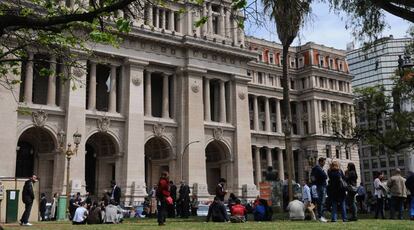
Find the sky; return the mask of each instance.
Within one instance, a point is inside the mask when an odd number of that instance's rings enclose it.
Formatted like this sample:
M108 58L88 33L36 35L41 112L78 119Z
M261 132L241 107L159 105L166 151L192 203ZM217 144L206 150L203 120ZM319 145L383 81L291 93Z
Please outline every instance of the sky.
M296 39L293 44L295 46L300 44L304 44L310 41L330 47L333 47L339 49L346 49L347 43L354 41L350 30L345 30L345 21L342 21L340 17L329 10L329 6L322 3L312 5L313 14L312 18L313 22L308 24L301 33L300 40ZM383 37L393 35L395 38L406 37L410 22L409 22L387 13L386 20L390 26L383 33ZM259 27L252 25L246 24L245 29L247 35L265 39L267 40L279 42L274 26L270 25L263 27ZM355 45L356 49L359 45L356 41Z

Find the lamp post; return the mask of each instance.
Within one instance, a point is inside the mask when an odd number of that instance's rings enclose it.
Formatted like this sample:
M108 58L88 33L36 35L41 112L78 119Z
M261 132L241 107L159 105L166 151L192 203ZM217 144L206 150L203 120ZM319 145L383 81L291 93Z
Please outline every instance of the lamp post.
M66 168L67 172L66 177L66 196L67 200L66 205L66 210L68 209L70 197L69 183L70 181L70 161L73 155L77 154L79 143L80 145L82 135L76 131L73 135L73 141L76 147L72 150L70 142L67 146L66 151L64 148L64 142L66 134L62 129L58 134L58 136L60 143L60 152L66 156L67 162Z
M195 143L199 143L201 141L197 140L196 141L192 141L186 144L180 156L181 169L180 172L180 179L183 180L183 157L185 152L190 145Z

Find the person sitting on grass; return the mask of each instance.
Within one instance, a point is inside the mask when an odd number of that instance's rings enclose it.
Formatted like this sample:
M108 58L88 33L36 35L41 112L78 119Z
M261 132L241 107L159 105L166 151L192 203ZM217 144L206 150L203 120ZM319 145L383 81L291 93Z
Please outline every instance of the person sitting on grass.
M81 202L79 206L76 210L74 214L73 219L72 221L73 225L82 225L86 224L86 220L88 215L88 210L86 209L86 205L87 206L85 202Z
M102 216L101 209L96 201L94 201L90 209L89 214L87 220L87 224L101 224L102 222Z
M213 222L228 222L229 220L228 216L227 215L226 209L224 205L221 201L219 197L215 196L214 200L210 206L209 207L207 218L206 222L207 221L208 223L211 218Z
M120 222L120 218L119 217L120 211L116 205L115 207L116 202L115 201L111 199L109 204L105 209L105 215L104 222L107 224L117 224Z
M240 199L236 199L234 205L232 205L231 210L231 214L230 221L234 223L241 223L246 221L247 211L247 210L241 203Z
M295 196L293 200L288 204L287 209L289 212L289 219L292 220L304 220L305 218L305 204L300 201L299 201L297 196Z
M268 205L266 200L262 199L259 199L259 202L255 207L253 211L255 221L271 221L272 217L272 213L271 209Z

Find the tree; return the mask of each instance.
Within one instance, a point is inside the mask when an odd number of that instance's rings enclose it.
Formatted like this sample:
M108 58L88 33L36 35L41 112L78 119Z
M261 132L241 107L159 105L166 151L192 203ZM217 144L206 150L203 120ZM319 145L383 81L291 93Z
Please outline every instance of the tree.
M282 107L284 112L283 116L285 140L285 144L288 166L288 185L289 201L293 199L292 183L293 175L293 156L291 139L292 135L292 120L290 102L288 67L288 51L293 41L297 36L304 23L307 16L310 12L310 6L308 1L296 0L262 0L265 11L269 13L271 18L275 23L278 36L283 46L282 55L283 60L282 62L283 72L282 76L283 100Z
M414 24L414 1L410 0L320 0L323 2L328 2L332 8L338 13L343 12L348 15L347 28L351 29L354 36L361 41L373 41L378 38L382 31L386 28L387 24L385 20L385 13L387 12L410 22Z

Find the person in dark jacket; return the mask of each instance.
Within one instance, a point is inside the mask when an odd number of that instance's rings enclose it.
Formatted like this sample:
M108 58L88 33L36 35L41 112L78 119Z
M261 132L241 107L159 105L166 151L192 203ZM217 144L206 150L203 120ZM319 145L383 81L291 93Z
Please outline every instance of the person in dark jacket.
M411 220L414 220L414 172L410 171L409 170L408 176L405 183L406 187L410 192L411 194L410 211L410 216Z
M77 196L72 196L72 197L69 202L70 202L69 205L69 210L70 220L72 220L76 211L77 208L79 207L82 200L81 199L81 195L79 192L75 195Z
M345 188L342 185L342 180L345 180L344 174L340 168L339 163L338 161L333 161L330 166L330 168L328 171L329 182L328 189L328 196L331 200L332 204L332 214L331 221L336 223L337 219L337 206L339 203L342 213L342 218L345 223L347 221L346 210L345 198L346 192Z
M166 199L170 196L168 172L164 171L161 175L157 188L156 194L157 200L157 211L158 211L157 215L158 225L165 225L166 218L167 214L167 203Z
M175 218L176 214L176 210L177 194L177 188L173 181L171 179L170 184L170 193L171 197L173 200L173 204L169 205L168 206L168 217L171 218Z
M327 222L327 221L324 217L324 213L323 213L325 202L326 194L326 190L327 182L326 184L327 176L327 175L323 169L324 165L325 165L326 159L322 157L318 159L318 164L312 168L311 175L311 179L313 184L316 185L317 195L318 193L318 198L316 202L317 203L317 207L318 219L322 222Z
M190 214L190 198L189 193L190 195L190 190L189 186L184 182L186 181L181 181L181 184L179 190L179 195L180 209L181 207L180 213L180 217L183 218L188 218Z
M22 216L20 220L20 224L23 225L27 226L31 226L32 224L28 222L28 220L30 216L30 214L34 199L34 195L33 186L36 181L37 181L37 177L36 175L32 175L32 177L28 180L25 183L23 188L22 197L23 202L25 205L25 209Z
M224 198L227 192L226 191L224 187L224 186L226 182L227 181L223 178L220 178L219 182L216 188L216 198L217 196L220 200L220 201L224 202Z
M120 205L121 192L121 188L118 186L114 180L112 180L111 183L111 187L112 189L110 195L110 199L115 201L116 205Z
M39 205L39 209L41 220L41 221L45 221L46 219L45 215L46 211L46 206L47 202L45 193L41 193L41 196Z
M214 199L214 200L209 207L207 218L207 220L205 221L209 222L211 218L213 222L225 222L229 221L229 220L226 209L223 203L220 199L220 198L216 196Z
M356 204L355 197L357 193L357 180L358 178L356 170L354 163L350 162L347 166L347 170L345 173L345 180L347 183L349 188L347 192L346 200L351 212L351 216L350 221L357 221L357 208Z

